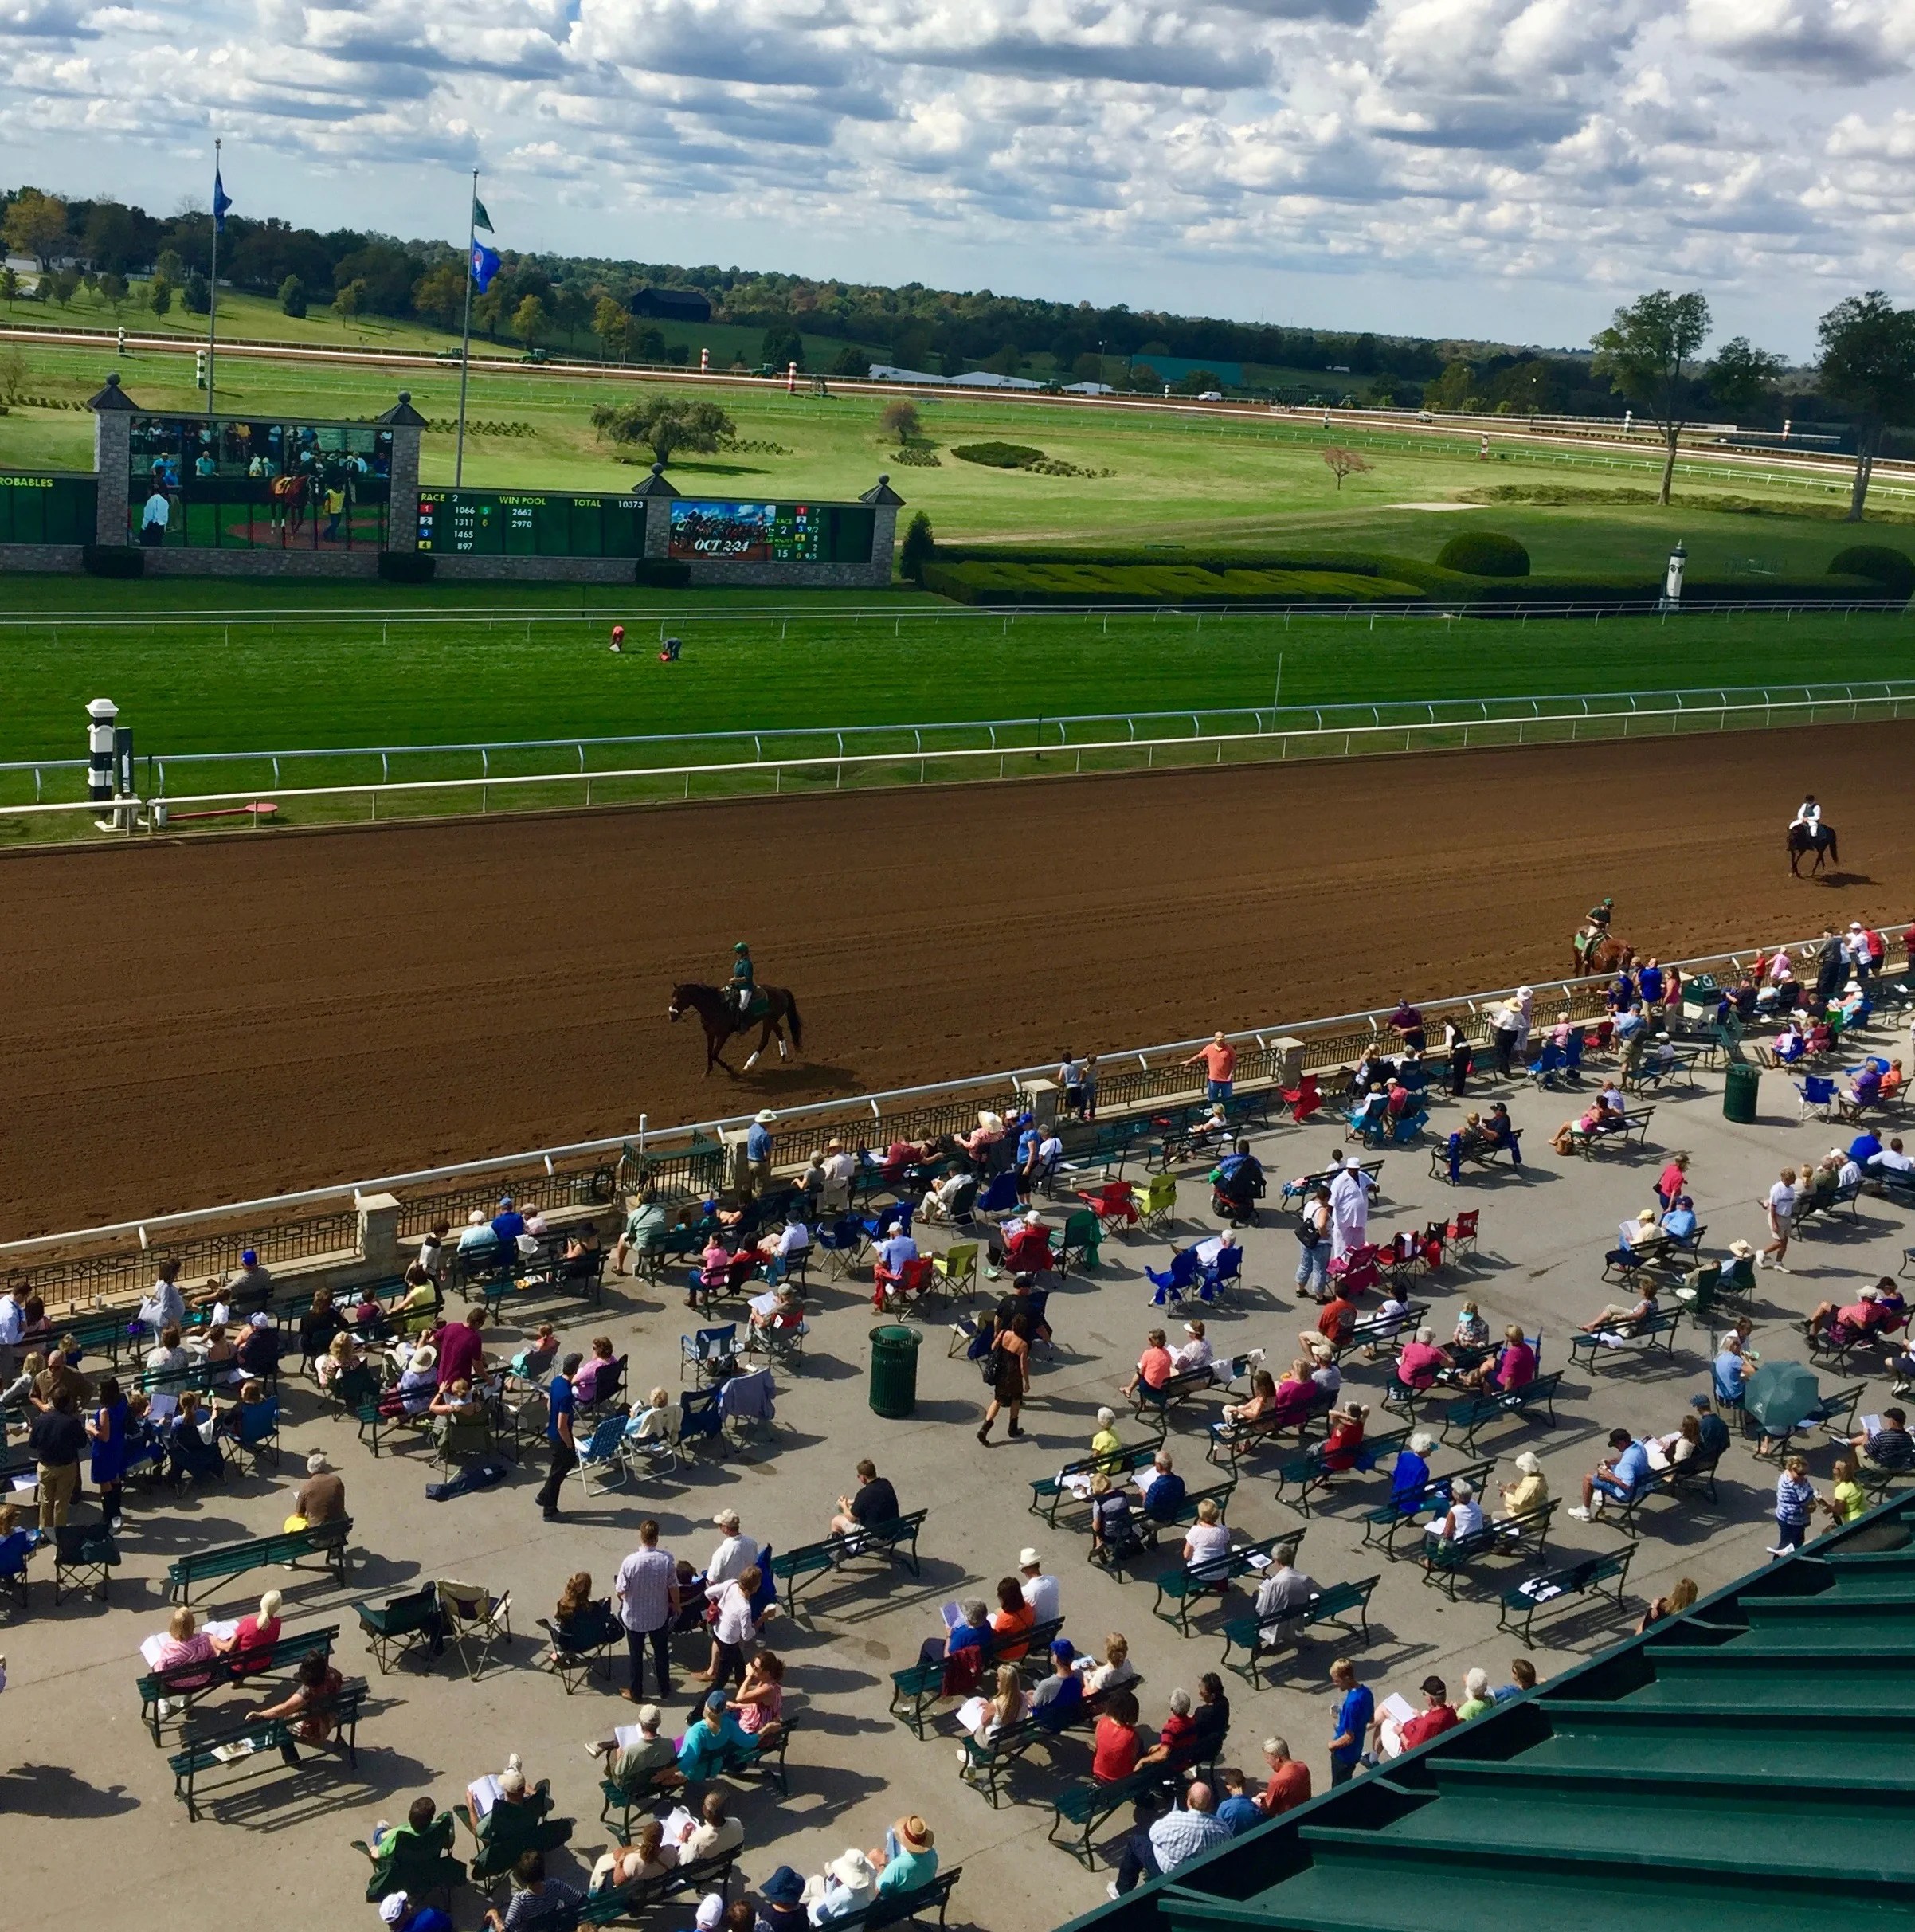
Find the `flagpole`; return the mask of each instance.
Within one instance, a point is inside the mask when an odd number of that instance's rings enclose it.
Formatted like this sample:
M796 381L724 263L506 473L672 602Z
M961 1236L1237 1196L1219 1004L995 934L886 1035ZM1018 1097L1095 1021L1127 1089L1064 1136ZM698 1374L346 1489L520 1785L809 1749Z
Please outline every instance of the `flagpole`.
M217 249L220 222L219 211L215 208L211 245L211 271L209 289L210 296L206 393L208 416L210 420L215 413L214 390L217 329ZM221 175L220 159L222 140L216 137L216 199L218 194Z
M466 421L470 339L476 229L478 168L472 170L468 206L468 241L465 260L465 284L460 395L455 461L455 488L462 484L463 445Z

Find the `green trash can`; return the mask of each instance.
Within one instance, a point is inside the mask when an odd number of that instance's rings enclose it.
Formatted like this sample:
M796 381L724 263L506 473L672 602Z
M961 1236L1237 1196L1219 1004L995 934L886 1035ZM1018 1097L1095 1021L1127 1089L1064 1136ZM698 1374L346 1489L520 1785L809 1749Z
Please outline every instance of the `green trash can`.
M872 1413L888 1419L905 1419L914 1413L918 1357L922 1332L904 1324L883 1324L869 1330L871 1352L869 1402Z
M1760 1069L1757 1064L1745 1061L1733 1061L1728 1065L1723 1104L1724 1118L1743 1124L1753 1124L1756 1119Z

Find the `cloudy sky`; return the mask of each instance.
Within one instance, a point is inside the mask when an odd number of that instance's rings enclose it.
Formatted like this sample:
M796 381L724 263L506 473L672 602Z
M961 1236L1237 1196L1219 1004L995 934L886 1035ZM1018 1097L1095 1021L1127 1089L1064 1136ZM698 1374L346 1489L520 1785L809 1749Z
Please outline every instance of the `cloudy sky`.
M116 193L163 212L206 191L211 136L226 137L226 182L241 211L463 240L460 168L484 167L485 197L505 244L975 288L1330 326L1580 344L1618 301L1647 286L1703 287L1725 327L1796 356L1811 351L1815 316L1844 294L1876 284L1915 300L1915 0L189 0L89 8L85 0L0 0L0 120L7 177L76 194Z

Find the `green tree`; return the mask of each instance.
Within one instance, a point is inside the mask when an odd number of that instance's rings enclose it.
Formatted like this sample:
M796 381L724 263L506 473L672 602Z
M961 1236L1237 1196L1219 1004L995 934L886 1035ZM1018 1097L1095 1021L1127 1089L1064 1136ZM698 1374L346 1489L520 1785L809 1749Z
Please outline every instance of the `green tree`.
M0 353L0 402L10 406L18 402L25 393L25 385L29 377L29 366L24 353L16 346Z
M760 362L781 371L793 363L801 370L805 366L805 354L801 335L797 327L785 323L768 327L762 340Z
M854 344L846 346L839 354L832 364L831 373L840 377L859 378L867 377L871 363L869 353Z
M714 453L723 441L736 436L736 425L726 413L713 402L657 394L623 404L597 406L591 413L592 425L600 435L617 443L648 446L658 464L668 464L677 452Z
M528 295L519 302L514 311L511 323L512 332L529 351L547 335L550 327L550 317L545 303L536 295Z
M1592 371L1609 379L1614 389L1652 418L1665 441L1665 463L1658 497L1661 504L1669 504L1680 433L1690 419L1696 388L1689 369L1711 331L1708 300L1699 291L1678 295L1658 289L1615 311L1611 325L1595 335Z
M147 284L147 304L156 317L165 316L170 311L173 304L174 285L162 276L155 275Z
M1436 413L1462 413L1469 410L1474 398L1474 372L1468 361L1458 358L1447 363L1439 377L1425 388L1423 407Z
M1818 327L1822 353L1819 374L1823 397L1850 412L1854 429L1857 457L1847 520L1862 520L1873 466L1886 428L1915 419L1915 310L1897 311L1882 290L1870 290L1861 296L1847 298L1824 315Z
M335 316L349 322L358 315L364 308L366 290L363 280L354 280L335 289L332 305Z
M1002 375L1016 375L1022 366L1024 359L1016 343L1007 341L987 359L984 366L986 370Z
M20 291L18 273L10 266L0 265L0 300L10 307L18 297Z
M25 188L11 202L0 225L0 236L8 250L33 259L43 271L51 270L55 254L64 251L68 244L67 210L65 202L32 188Z
M304 284L297 275L289 275L282 281L278 292L278 300L283 313L289 317L300 319L306 316L308 307L307 296Z
M926 511L917 511L907 527L899 551L900 573L908 580L922 586L925 566L931 561L934 552L934 538L931 522Z
M1782 357L1755 348L1746 336L1736 336L1722 343L1703 371L1713 402L1738 417L1763 411L1786 365Z
M576 284L567 284L557 290L551 305L552 319L556 327L564 332L568 347L574 346L578 334L593 317L593 300L585 289Z
M629 351L630 339L630 317L622 305L609 294L601 294L594 305L592 319L593 332L600 343L602 354L607 360L624 360Z
M463 325L464 299L468 272L463 261L447 261L438 265L418 278L413 288L411 299L413 312L449 331L460 329Z
M184 281L186 272L184 261L176 250L169 248L161 252L155 262L153 272L155 277L166 281L177 289Z
M82 278L78 270L71 267L65 267L53 272L49 280L49 293L55 302L64 307L70 305L80 285Z
M1102 383L1106 379L1103 372L1103 358L1098 354L1086 353L1076 357L1071 366L1072 375L1077 381Z
M108 305L116 319L119 315L129 294L127 278L116 271L108 270L100 272L96 278L96 288L100 298Z
M909 398L899 398L887 402L881 410L879 422L884 438L901 446L917 441L922 434L922 420L917 405Z
M211 299L210 285L206 277L195 269L189 272L181 292L182 305L190 312L202 315L209 313Z

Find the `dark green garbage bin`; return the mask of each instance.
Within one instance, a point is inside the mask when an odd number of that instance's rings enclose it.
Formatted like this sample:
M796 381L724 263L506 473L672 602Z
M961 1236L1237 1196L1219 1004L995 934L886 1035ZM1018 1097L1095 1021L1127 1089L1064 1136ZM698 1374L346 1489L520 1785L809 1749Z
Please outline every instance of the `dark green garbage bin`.
M914 1412L918 1354L922 1336L921 1330L901 1324L882 1324L870 1330L871 1352L869 1403L873 1413L891 1420L909 1417Z
M1756 1119L1760 1068L1752 1063L1737 1061L1728 1065L1723 1106L1725 1119L1743 1124L1752 1124Z

